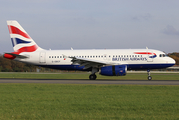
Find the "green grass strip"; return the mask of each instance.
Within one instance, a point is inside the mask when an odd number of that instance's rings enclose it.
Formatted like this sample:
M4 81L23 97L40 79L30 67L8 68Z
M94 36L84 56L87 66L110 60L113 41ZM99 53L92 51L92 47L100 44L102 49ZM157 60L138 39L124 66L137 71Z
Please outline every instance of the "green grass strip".
M0 73L0 78L14 78L31 79L89 79L89 77L90 73ZM129 73L125 76L104 76L97 74L97 78L98 80L102 79L115 80L147 80L148 75L146 74L148 73ZM152 73L151 76L152 76L152 80L179 80L179 73Z
M159 120L164 120L179 119L179 86L161 86L121 85L78 85L44 84L0 84L0 119L3 120L21 119L24 120L32 120L36 119L45 120L57 119L64 120L68 119L69 120L100 120L98 119L106 120L113 119L120 120L118 119L125 120L127 119L132 120L146 120L150 119Z

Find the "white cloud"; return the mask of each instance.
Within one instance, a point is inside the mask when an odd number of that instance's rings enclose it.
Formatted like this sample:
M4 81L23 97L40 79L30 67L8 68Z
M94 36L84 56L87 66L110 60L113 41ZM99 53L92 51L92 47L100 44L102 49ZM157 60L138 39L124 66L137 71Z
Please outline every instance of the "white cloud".
M152 17L153 16L149 13L145 13L147 14L133 16L132 19L135 20L139 21L146 20L150 20Z
M163 31L164 34L171 35L179 35L179 30L177 30L171 25L167 25L165 29Z

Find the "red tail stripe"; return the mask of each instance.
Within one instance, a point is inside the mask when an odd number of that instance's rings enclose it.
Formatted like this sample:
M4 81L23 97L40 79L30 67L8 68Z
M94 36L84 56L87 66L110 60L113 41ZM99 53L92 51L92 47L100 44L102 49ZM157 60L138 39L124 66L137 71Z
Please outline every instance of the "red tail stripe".
M34 46L23 47L12 53L17 54L19 54L23 52L33 52L37 50L38 46L36 45L32 45Z
M29 35L26 33L25 33L19 29L13 26L8 25L9 30L10 34L17 34L29 39L31 39Z

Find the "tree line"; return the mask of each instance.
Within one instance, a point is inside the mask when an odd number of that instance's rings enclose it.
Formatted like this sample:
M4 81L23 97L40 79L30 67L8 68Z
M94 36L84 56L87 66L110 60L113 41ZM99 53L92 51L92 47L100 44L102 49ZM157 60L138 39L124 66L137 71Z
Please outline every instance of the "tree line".
M46 72L44 71L51 71L49 72L55 71L57 70L47 69L49 68L44 68L40 67L25 63L23 63L16 61L4 58L2 57L4 56L0 55L0 72L36 72L38 68L40 71ZM179 53L169 53L168 56L173 58L174 60L175 58L176 64L177 65L179 65Z
M33 65L23 63L8 59L4 58L1 54L0 57L0 72L35 72L37 67Z
M179 65L179 53L175 52L171 53L169 53L168 56L172 58L176 61L176 65Z

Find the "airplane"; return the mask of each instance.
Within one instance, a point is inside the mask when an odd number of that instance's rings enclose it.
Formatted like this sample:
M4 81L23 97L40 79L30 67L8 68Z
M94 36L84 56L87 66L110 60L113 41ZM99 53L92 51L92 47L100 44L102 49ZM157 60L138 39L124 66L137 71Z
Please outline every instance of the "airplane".
M89 78L90 80L94 80L97 78L96 73L99 72L99 74L106 76L123 76L127 74L127 70L147 70L148 76L148 80L152 79L150 72L151 69L157 69L166 68L175 65L175 60L169 57L163 52L158 50L151 49L145 48L147 49L95 49L91 50L89 49L75 50L71 48L71 50L45 50L38 46L35 42L21 26L17 21L7 21L7 23L14 52L3 54L4 58L5 58L31 64L38 66L61 70L68 70L91 71Z

